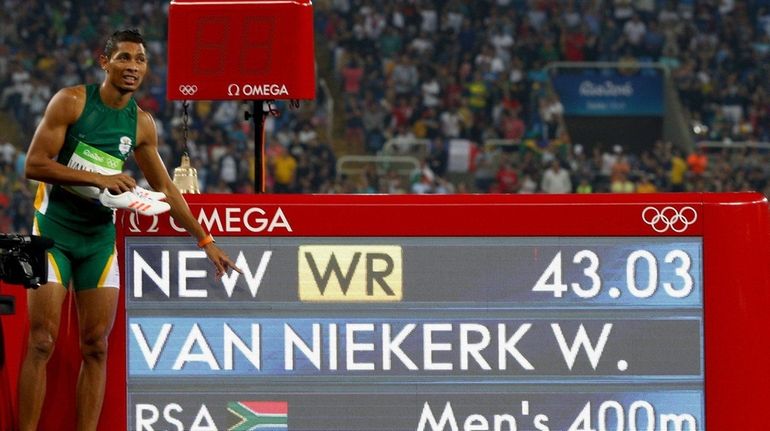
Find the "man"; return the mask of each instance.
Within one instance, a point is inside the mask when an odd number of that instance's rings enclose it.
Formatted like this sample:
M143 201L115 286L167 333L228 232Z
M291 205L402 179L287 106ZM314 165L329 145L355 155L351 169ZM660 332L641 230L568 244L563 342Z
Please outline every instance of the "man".
M120 171L123 162L132 152L147 181L156 191L165 193L171 216L193 236L215 266L218 278L229 269L239 270L195 219L183 198L170 179L159 155L155 123L151 115L138 108L133 96L147 73L148 57L142 35L134 29L115 32L108 40L98 62L106 74L102 84L82 85L62 89L52 98L34 135L26 159L26 177L41 182L35 201L34 232L56 239L56 246L49 251L49 282L27 293L30 324L28 347L21 371L19 386L20 426L22 430L36 430L45 394L46 364L53 351L58 333L62 303L71 281L76 295L82 363L77 386L77 430L93 430L97 428L105 390L107 341L114 322L119 295L119 279L116 255L113 210L75 193L79 189L96 188L117 195L134 190L137 181ZM109 166L113 171L99 169Z
M565 169L562 168L561 162L557 159L553 159L551 163L551 168L544 172L541 184L541 190L545 193L552 193L556 194L561 193L572 193L572 185L569 172Z

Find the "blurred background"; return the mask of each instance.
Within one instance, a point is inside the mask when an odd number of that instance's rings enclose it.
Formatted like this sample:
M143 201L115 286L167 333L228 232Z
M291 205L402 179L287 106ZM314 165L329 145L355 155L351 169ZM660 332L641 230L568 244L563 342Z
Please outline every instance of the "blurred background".
M272 193L632 193L664 191L770 191L770 106L768 97L770 69L770 0L318 0L314 1L318 97L295 108L280 101L272 105L279 114L266 122L266 190ZM97 61L106 37L118 28L139 28L148 41L151 69L135 99L156 117L161 155L170 172L179 164L183 149L182 104L165 99L167 1L149 0L68 1L4 0L0 23L0 232L30 233L34 184L23 179L24 154L50 97L61 87L103 81ZM243 102L191 102L187 145L203 193L254 193L254 125L243 117L249 106ZM140 178L135 165L126 167Z

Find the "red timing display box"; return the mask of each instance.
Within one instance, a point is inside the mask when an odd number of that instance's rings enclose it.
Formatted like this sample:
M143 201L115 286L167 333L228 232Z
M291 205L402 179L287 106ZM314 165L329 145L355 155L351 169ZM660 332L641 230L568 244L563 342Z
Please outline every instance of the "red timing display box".
M391 315L421 323L454 322L454 315L481 327L488 315L497 321L520 319L521 313L563 324L577 316L587 322L623 312L634 315L615 319L618 336L623 328L642 328L622 341L619 354L629 361L611 362L608 374L601 375L602 365L589 373L565 374L565 383L549 386L550 376L541 385L551 388L525 395L533 408L532 416L520 416L522 421L583 393L573 389L573 379L587 388L604 385L636 398L592 399L592 427L596 428L598 406L656 419L656 426L686 426L686 420L697 418L698 429L764 431L770 369L765 365L770 352L766 330L770 308L770 215L767 200L758 194L348 196L348 195L185 195L193 213L235 260L237 255L253 274L261 258L271 249L275 261L264 267L265 285L251 297L244 283L215 279L192 239L166 216L144 217L121 211L118 215L118 248L124 289L110 343L108 388L100 428L108 431L128 427L141 408L160 411L157 419L147 413L142 423L152 422L158 430L179 421L189 426L194 417L185 418L172 401L177 397L187 413L187 403L206 404L215 422L229 416L226 408L216 404L235 400L288 402L288 429L313 429L302 425L304 399L287 389L276 396L264 388L294 382L303 394L329 395L323 384L336 385L344 396L350 382L363 392L349 398L365 405L370 395L354 374L343 369L319 371L308 377L278 368L261 385L241 383L240 399L226 393L241 382L264 378L270 369L252 370L252 374L230 375L238 370L213 370L199 385L195 383L194 369L163 369L165 349L184 340L171 333L164 344L152 324L166 318L176 331L193 319L205 332L224 322L235 328L245 319L261 322L266 329L275 321L300 328L309 318L343 327L362 320L396 322ZM385 374L379 367L362 375L375 375L374 383L369 383L383 397L404 382L417 401L423 384L431 386L431 399L461 400L463 391L444 395L454 390L446 382L457 381L484 402L518 391L514 373L483 374L477 370L469 382L463 370L419 374L421 380L408 381L408 373ZM72 335L78 331L67 328L77 322L63 322L56 357L50 370L44 425L72 424L74 396L63 393L73 389L80 358ZM664 388L680 385L665 376L682 375L683 368L670 360L659 363L664 371L660 380L655 375L637 375L626 384L612 382L634 372L642 359L627 354L637 343L652 346L660 339L682 338L682 345L697 348L697 355L684 358L693 370L691 383L680 383L696 402L672 404L664 401L678 393L667 393ZM347 268L355 268L346 252L361 249L361 267L374 272L374 293L383 295L385 283L400 294L390 302L372 302L354 277L345 293L329 284L324 297L311 297L303 281L345 277ZM14 386L23 338L24 302L22 288L5 289L0 293L17 295L17 315L3 317L11 384ZM174 297L178 285L174 273L186 264L186 290L228 300ZM163 406L147 404L157 390L181 385L186 391L169 391L163 396L173 421L163 419ZM550 364L532 352L532 346L520 346L538 371ZM379 403L338 417L381 413ZM329 270L328 252L336 252L340 271ZM402 420L423 409L421 402L395 419ZM642 331L650 321L666 324L648 327L661 332L657 335ZM656 349L649 360L654 361L671 353ZM227 297L226 290L240 290L241 301ZM683 320L689 330L667 333ZM143 353L137 348L137 334L148 344ZM496 285L475 297L472 289ZM143 296L137 295L137 280L144 283ZM664 389L648 397L650 385ZM430 265L439 277L420 271ZM356 429L367 429L367 422L356 423ZM556 426L557 413L551 413L551 425ZM398 279L390 279L391 270L401 274ZM160 358L148 369L148 358ZM192 255L201 265L192 268ZM503 257L493 250L509 250ZM223 419L217 426L233 426ZM585 354L575 360L587 363Z
M175 0L170 3L168 22L168 74L167 97L172 100L287 100L291 99L306 100L315 98L315 76L313 18L313 8L310 0L277 0L217 1Z

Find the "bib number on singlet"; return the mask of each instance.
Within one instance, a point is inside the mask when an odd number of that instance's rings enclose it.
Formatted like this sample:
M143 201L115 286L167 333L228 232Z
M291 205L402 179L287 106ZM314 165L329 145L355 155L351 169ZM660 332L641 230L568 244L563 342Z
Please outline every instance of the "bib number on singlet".
M68 167L75 169L110 175L119 174L122 170L123 164L122 160L107 153L80 141L75 150L68 163Z

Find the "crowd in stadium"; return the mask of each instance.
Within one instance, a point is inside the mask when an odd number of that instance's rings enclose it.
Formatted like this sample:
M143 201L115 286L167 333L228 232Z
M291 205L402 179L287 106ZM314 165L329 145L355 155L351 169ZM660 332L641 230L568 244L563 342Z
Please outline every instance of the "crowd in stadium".
M318 100L293 111L286 103L274 104L281 115L267 121L267 191L282 193L450 193L459 192L558 193L755 190L769 194L770 152L760 143L770 141L770 61L770 0L335 0L314 1L319 83ZM24 156L29 140L51 96L61 87L102 80L96 61L106 35L121 27L138 27L147 38L151 70L136 98L142 108L153 113L157 121L161 154L169 170L179 165L180 154L186 147L197 170L202 193L249 193L254 191L254 126L243 118L248 105L235 102L194 102L189 105L189 121L183 121L183 104L165 99L167 0L84 2L4 1L0 30L0 232L28 232L34 189L23 177ZM666 141L651 142L649 150L636 155L619 143L572 142L562 120L563 106L550 90L544 66L553 61L621 61L631 63L657 62L668 66L692 126L693 139L723 143L716 149L679 148ZM345 152L374 155L387 150L388 140L421 139L429 143L414 172L406 176L370 168L355 174L337 172L336 161ZM463 176L449 176L447 140L460 138L475 143L469 172ZM483 145L491 138L529 143L501 148ZM332 100L339 109L328 109Z

